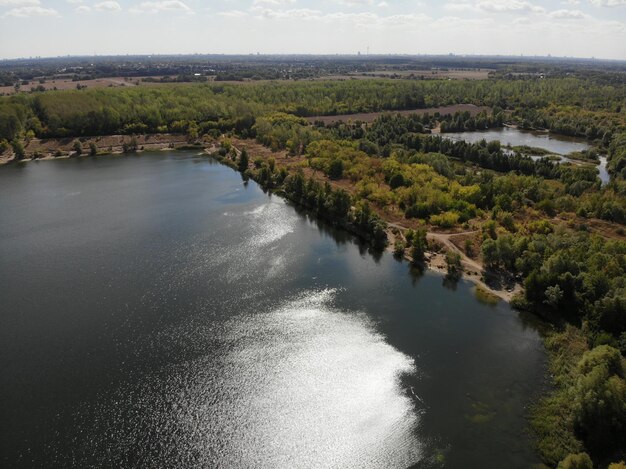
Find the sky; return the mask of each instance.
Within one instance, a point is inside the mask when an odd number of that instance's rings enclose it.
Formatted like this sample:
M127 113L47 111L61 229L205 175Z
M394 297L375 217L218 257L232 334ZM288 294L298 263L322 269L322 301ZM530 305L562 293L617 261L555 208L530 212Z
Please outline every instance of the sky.
M244 54L255 53L354 54L358 52L376 54L412 54L541 55L626 59L626 0L256 0L0 0L0 58L72 55L177 54L199 53Z

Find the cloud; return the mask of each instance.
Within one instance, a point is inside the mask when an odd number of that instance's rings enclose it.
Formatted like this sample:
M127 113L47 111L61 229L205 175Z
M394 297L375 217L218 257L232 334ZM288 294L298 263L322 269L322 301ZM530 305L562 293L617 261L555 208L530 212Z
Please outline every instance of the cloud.
M224 11L217 13L220 16L228 18L240 18L248 16L248 15L245 11L239 10L227 10L229 11Z
M80 6L78 6L75 10L76 12L83 13L90 12L91 10L90 6L82 5Z
M130 11L134 13L145 13L174 12L178 11L179 12L193 13L193 11L183 2L179 0L163 0L161 1L149 1L143 2L137 6L133 7Z
M115 1L111 0L108 0L95 4L94 7L97 11L101 11L116 12L123 10L122 9L119 3Z
M478 3L477 6L480 10L491 12L517 12L528 11L538 13L546 11L543 7L539 7L525 1L515 0L486 0Z
M622 6L626 5L626 0L589 0L591 4L592 4L599 7L609 7Z
M545 11L544 7L537 6L529 2L520 0L483 0L474 3L462 2L454 2L445 4L444 8L451 11L469 11L495 13L520 13L524 12L537 13L544 13Z
M567 19L588 19L591 17L579 10L571 10L561 9L549 13L550 18Z
M339 0L339 3L350 6L358 6L371 5L373 4L373 0Z
M40 5L40 0L0 0L0 6L21 6L36 5Z
M254 0L252 5L259 5L276 6L280 6L287 5L295 3L296 0Z
M56 10L49 8L45 8L38 6L24 6L22 7L14 8L6 12L3 16L8 17L32 17L39 16L56 17L60 16Z

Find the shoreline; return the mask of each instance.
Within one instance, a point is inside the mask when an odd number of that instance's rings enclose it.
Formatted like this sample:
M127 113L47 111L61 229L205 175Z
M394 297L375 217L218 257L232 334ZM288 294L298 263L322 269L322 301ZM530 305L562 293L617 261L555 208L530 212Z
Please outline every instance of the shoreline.
M444 233L427 231L427 241L438 243L442 249L438 250L427 249L424 254L425 259L422 265L426 268L447 277L447 270L445 258L445 253L440 250L447 250L458 253L461 257L461 264L463 268L458 278L468 281L478 289L481 296L491 302L504 301L510 304L516 294L523 292L522 284L514 280L512 276L504 275L500 272L486 272L482 263L469 257L450 240L452 237L476 232L477 231ZM379 214L382 220L386 225L385 231L387 238L387 245L381 250L393 254L396 235L394 231L402 232L408 230L409 228L393 222L384 216ZM339 225L341 228L364 240L373 247L371 240L348 227ZM211 146L204 148L204 153L212 157L219 147L213 142ZM264 158L265 156L246 145L245 147L251 157ZM484 274L488 275L498 284L503 285L503 288L494 288L484 278ZM337 185L337 181L332 181L321 177L320 181L328 182L337 189L347 190L345 186ZM231 146L239 156L241 150L237 145L243 146L239 140L233 139ZM228 166L238 173L243 174L235 166L224 162L222 158L214 158L219 162ZM406 250L401 258L411 263L414 262ZM271 153L273 159L278 153ZM282 196L279 191L271 191ZM302 204L291 201L306 208ZM277 162L277 167L282 166ZM403 234L401 238L405 241ZM288 196L287 200L291 200Z
M136 144L136 152L165 150L196 146L200 151L211 142L207 140L198 139L199 145L190 144L188 136L181 134L162 133L164 134L143 134L134 136L118 134L114 135L58 138L41 139L35 138L29 140L24 143L25 158L18 160L14 158L13 153L9 150L0 155L0 165L40 160L51 160L81 156L103 156L109 154L124 154L124 144L129 145L134 140ZM73 147L76 140L81 143L81 153L77 154ZM96 155L90 155L90 144L95 144L97 151Z
M123 144L130 142L133 137L125 135L113 135L109 136L59 139L32 139L25 147L27 158L16 160L5 155L0 156L0 165L15 164L24 164L34 161L50 161L81 157L116 156L151 151L184 150L194 150L209 155L217 150L216 141L201 140L194 144L190 144L186 136L178 134L147 134L135 137L138 149L131 152L124 152ZM518 282L513 283L503 275L496 273L491 274L496 283L507 285L501 289L491 287L483 278L484 268L480 262L470 258L452 242L450 238L468 233L442 233L429 231L426 238L431 242L435 242L444 249L459 253L463 269L458 277L470 282L485 293L505 302L510 303L514 296L524 290ZM445 277L447 273L445 254L428 248L425 253L424 267ZM387 226L385 230L388 242L384 250L392 254L397 232L401 234L409 228L393 222L384 216L381 217ZM99 151L94 155L90 155L88 150L78 154L71 149L76 140L81 141L82 146L88 149L90 143L94 143ZM33 155L43 148L49 150L42 156L34 159ZM405 252L402 259L412 263L411 257ZM57 149L64 153L59 156L53 154ZM363 238L358 232L351 234ZM260 156L252 151L253 156ZM351 232L347 227L341 228ZM237 152L241 151L234 146Z

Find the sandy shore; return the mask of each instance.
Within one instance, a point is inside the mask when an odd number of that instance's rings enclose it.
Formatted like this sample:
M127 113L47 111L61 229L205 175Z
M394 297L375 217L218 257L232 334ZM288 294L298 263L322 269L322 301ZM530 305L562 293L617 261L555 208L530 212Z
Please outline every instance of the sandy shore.
M82 155L89 155L92 142L96 147L98 154L122 153L124 143L130 143L133 137L128 135L111 135L105 136L70 138L33 139L24 142L25 158L21 161L26 161L34 159L45 160L74 156L78 156L74 149L74 142L78 140L81 144ZM146 134L134 136L138 151L150 151L175 148L189 144L186 135L174 134ZM0 156L0 165L15 161L11 149ZM208 142L201 141L200 149Z

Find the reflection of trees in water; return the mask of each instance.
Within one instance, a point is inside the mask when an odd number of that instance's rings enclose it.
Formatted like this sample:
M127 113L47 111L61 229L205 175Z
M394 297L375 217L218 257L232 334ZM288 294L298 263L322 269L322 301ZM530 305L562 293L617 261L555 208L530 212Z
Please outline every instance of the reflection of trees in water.
M359 254L363 256L367 254L378 264L383 256L384 251L374 248L368 243L356 236L340 228L335 227L329 222L319 217L312 211L306 208L296 204L286 199L284 199L288 205L294 209L298 215L312 224L317 228L319 233L330 238L339 246L350 244L356 245L359 250Z

